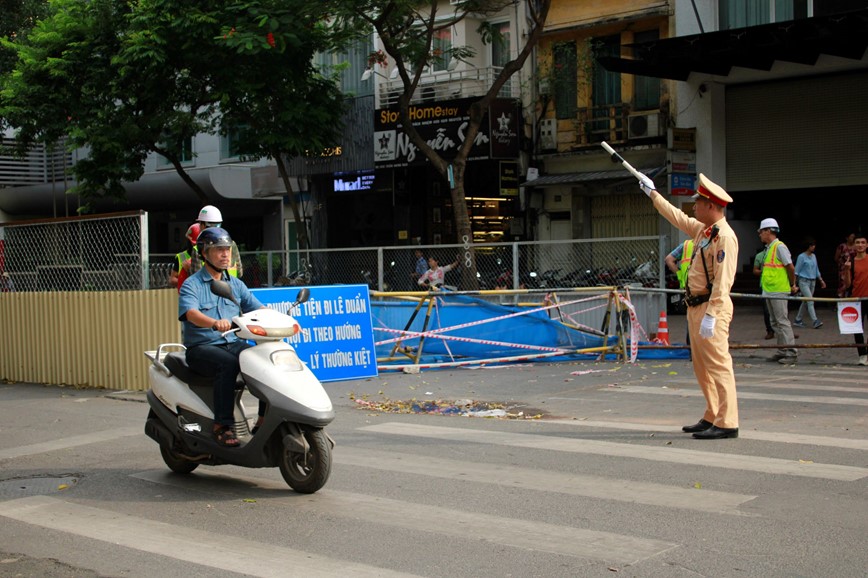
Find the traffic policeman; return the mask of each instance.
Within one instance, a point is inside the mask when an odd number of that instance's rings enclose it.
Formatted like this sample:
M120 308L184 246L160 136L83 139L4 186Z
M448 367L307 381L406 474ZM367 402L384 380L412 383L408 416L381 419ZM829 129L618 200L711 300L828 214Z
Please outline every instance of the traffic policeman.
M653 180L644 175L639 186L652 200L657 211L675 227L687 234L696 246L687 272L686 293L688 331L695 375L706 400L706 410L697 423L681 428L697 439L738 438L738 414L736 388L731 356L728 349L729 329L733 313L733 306L730 293L736 273L738 257L738 239L725 218L725 209L733 200L724 189L700 173L693 210L695 217L691 217L670 203L657 192Z

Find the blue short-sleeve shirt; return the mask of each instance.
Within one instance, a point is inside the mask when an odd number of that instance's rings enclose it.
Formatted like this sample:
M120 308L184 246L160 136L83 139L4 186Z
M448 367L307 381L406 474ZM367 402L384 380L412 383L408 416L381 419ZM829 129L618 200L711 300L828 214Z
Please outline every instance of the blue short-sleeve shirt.
M240 308L230 300L216 295L210 291L212 279L206 268L202 268L186 280L182 286L179 295L179 319L184 325L184 345L188 347L207 344L213 345L234 342L239 338L233 333L224 336L209 328L201 328L187 321L186 312L194 308L215 320L226 319L263 307L260 301L254 297L243 281L224 273L223 280L229 283L233 294L240 304Z

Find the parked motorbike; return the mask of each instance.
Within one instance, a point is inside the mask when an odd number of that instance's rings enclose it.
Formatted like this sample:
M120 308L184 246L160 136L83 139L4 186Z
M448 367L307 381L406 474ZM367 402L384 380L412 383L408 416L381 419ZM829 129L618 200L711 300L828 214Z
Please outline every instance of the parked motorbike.
M319 381L284 339L300 333L300 326L292 316L273 309L259 309L233 318L233 329L239 338L253 340L256 344L240 353L240 380L237 385L234 410L236 434L242 443L236 447L224 447L213 439L213 390L210 378L195 373L187 366L183 345L168 343L144 354L151 360L147 398L150 409L145 426L145 433L158 443L164 462L174 472L188 474L201 465L236 465L244 467L278 467L286 483L298 493L314 493L323 487L330 475L334 442L323 428L334 419L335 413L329 397ZM249 419L256 419L256 412L249 416L241 400L245 386L256 397L266 402L267 408L263 421L255 435L251 433ZM212 293L237 303L228 284L222 281L213 281ZM309 298L310 290L302 287L289 313Z

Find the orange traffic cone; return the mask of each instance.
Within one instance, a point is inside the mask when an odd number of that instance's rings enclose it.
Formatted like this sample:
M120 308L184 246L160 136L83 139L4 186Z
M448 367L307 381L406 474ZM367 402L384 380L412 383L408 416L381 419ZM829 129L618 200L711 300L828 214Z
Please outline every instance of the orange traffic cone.
M666 311L661 311L660 314L657 333L657 337L656 341L667 346L670 345L669 336L668 324L666 315Z

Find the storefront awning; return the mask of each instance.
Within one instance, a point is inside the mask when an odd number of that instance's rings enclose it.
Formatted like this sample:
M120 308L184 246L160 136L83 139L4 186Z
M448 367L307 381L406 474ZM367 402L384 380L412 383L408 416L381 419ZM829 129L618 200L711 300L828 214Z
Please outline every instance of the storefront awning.
M622 169L617 170L565 173L544 175L530 181L523 182L520 186L525 187L542 187L575 184L594 181L625 179L633 179L634 177L629 173ZM652 167L648 168L638 168L639 171L653 178L664 170L666 167Z
M684 81L694 72L727 77L734 66L765 71L769 71L777 60L814 66L821 54L856 60L862 60L868 48L868 7L843 13L672 38L628 45L633 54L632 58L604 57L598 58L598 62L609 71Z

